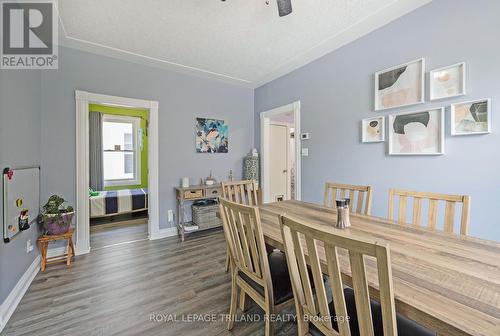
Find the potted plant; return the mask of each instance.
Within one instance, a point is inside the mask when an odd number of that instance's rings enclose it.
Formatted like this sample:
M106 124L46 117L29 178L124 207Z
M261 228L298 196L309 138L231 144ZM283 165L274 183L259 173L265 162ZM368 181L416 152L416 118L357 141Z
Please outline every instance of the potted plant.
M43 226L45 230L45 234L50 235L58 235L66 233L69 231L74 215L74 210L72 206L65 206L66 201L61 197L57 195L52 195L48 200L46 204L42 208L42 212L40 216L40 222Z

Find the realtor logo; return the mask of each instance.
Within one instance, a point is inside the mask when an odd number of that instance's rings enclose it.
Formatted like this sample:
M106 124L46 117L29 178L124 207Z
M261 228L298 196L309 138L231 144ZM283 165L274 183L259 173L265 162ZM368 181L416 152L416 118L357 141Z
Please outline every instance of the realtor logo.
M58 45L57 41L58 31L58 21L55 15L55 5L53 1L23 1L1 0L1 33L2 41L0 57L1 60L0 65L0 69L58 69Z

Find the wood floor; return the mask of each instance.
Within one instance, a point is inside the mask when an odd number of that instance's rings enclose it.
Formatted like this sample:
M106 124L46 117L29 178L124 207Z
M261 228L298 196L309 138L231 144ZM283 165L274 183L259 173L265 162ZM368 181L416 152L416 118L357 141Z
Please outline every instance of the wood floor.
M45 273L38 274L1 335L35 335L39 336L70 335L215 335L263 335L263 312L253 302L245 315L238 314L239 318L261 320L257 322L237 321L232 332L226 331L226 324L218 314L228 314L230 287L230 277L224 270L225 253L226 249L222 231L217 231L198 235L192 235L182 244L176 237L153 241L146 240L133 243L98 249L84 256L77 256L70 270L63 264L51 265ZM276 335L296 335L296 328L294 323L276 322ZM195 317L188 314L216 314L214 322L190 322L181 320ZM155 314L166 315L168 322L151 321L151 314ZM294 313L292 306L286 313ZM175 314L176 321L171 321L175 317L167 314Z
M144 219L131 220L124 222L111 223L107 224L94 225L90 227L90 245L92 249L103 248L111 245L140 240L144 240L148 238L148 233L147 218L142 218Z

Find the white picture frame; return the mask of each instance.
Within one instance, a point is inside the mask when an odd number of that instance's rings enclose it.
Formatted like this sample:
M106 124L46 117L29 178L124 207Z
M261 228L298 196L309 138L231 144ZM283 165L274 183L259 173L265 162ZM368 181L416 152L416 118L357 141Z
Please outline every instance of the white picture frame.
M429 76L430 100L433 101L466 95L466 62L461 62L455 64L431 70Z
M479 99L451 104L450 111L451 116L450 120L451 136L465 135L490 134L491 132L491 98L485 98L483 99ZM474 104L478 104L480 103L486 103L486 109L482 111L480 116L470 110ZM469 110L470 116L464 116L465 111L460 111L461 107L467 108L469 106ZM483 118L486 117L486 124L478 120L478 118ZM460 122L456 122L459 114L462 114ZM458 126L465 121L468 122L463 126ZM469 129L471 128L477 128L476 131Z
M381 116L377 117L369 118L361 120L361 139L362 143L376 143L385 141L385 116ZM377 125L371 125L376 121ZM374 130L370 135L370 129ZM374 131L377 134L373 134Z
M425 58L420 58L415 60L382 70L375 73L374 100L375 111L378 111L425 103Z
M388 144L388 154L405 156L412 155L445 155L445 140L444 131L445 120L444 107L438 107L426 110L422 110L413 112L389 115ZM431 146L421 150L415 148L425 146L427 141L424 137L426 132L435 132L435 150L429 149ZM403 137L401 132L407 132L406 126L412 124L412 136L407 133ZM427 112L428 116L424 116Z

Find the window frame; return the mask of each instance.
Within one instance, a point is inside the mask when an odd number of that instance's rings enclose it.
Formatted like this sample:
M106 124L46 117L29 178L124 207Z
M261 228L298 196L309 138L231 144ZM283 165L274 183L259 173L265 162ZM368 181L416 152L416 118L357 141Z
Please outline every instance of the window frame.
M127 116L107 114L103 114L102 123L108 122L121 123L132 124L133 132L132 141L133 139L133 151L135 159L134 162L134 178L130 179L121 179L107 180L103 177L104 187L125 186L140 185L142 184L141 165L141 150L139 147L140 144L139 139L139 134L140 124L141 118L137 116ZM103 156L104 154L104 147L103 150ZM104 159L102 164L104 165ZM104 167L103 168L103 174L104 172ZM104 136L104 133L101 135Z

